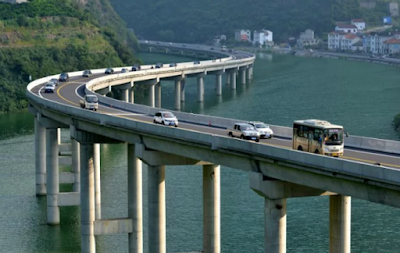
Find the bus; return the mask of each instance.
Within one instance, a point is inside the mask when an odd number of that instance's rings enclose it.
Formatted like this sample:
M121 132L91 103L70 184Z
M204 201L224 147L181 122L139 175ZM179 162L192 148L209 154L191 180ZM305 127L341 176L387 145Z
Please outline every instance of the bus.
M293 126L293 131L292 148L297 150L319 154L321 154L335 157L339 157L343 155L344 145L344 131L342 126L332 124L328 121L312 119L306 120L300 120L294 121Z
M221 51L225 52L226 50L227 52L227 47L225 45L221 47Z

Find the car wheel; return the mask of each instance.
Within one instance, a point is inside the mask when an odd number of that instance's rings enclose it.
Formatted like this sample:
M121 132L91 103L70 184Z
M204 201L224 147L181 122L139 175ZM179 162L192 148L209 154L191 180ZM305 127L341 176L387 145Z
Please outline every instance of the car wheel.
M298 146L298 150L300 151L304 151L303 150L301 146Z
M177 123L176 125L175 123L175 127L178 127Z
M232 132L230 132L229 131L228 136L233 137Z
M165 125L165 123L166 122L162 121L162 124Z
M241 134L240 139L244 139L244 135L242 135Z
M157 123L155 119L153 119L153 123Z
M316 149L314 153L317 154L319 154L320 153L318 149Z
M260 140L261 139L256 139L255 142L259 142Z

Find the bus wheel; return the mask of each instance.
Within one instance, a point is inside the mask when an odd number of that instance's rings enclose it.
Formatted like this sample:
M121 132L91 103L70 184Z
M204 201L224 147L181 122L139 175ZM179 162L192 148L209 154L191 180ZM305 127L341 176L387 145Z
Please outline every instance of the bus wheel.
M319 154L319 150L317 148L314 153L317 154Z
M300 151L304 151L303 150L301 146L298 146L298 150Z

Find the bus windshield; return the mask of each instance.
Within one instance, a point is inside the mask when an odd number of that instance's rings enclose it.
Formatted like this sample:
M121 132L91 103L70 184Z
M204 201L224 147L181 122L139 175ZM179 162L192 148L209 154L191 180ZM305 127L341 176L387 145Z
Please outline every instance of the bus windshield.
M97 103L98 101L97 97L95 96L87 96L86 99L87 102L92 103Z
M339 145L343 143L343 129L337 128L332 128L330 129L325 129L324 132L325 141L325 145Z

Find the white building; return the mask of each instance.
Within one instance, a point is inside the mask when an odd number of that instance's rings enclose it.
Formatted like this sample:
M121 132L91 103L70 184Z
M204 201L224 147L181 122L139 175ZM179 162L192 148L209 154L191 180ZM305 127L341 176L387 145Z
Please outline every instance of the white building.
M346 34L341 37L340 45L340 49L346 51L353 50L353 45L360 41L361 40L360 37L359 37L354 34Z
M341 47L341 41L344 34L343 32L332 32L328 34L328 49L333 50L339 50Z
M346 33L357 33L358 29L357 26L356 26L352 24L348 25L349 24L338 24L337 26L336 24L335 31L340 31Z
M365 29L366 28L366 24L364 20L362 19L352 19L351 22L351 24L356 26L359 31L361 31Z
M384 42L392 38L394 38L394 35L389 34L385 35L379 35L376 33L370 33L372 34L368 34L364 35L363 40L363 47L365 52L368 52L374 54L385 54L384 49Z
M264 30L259 31L255 30L253 34L253 44L255 44L257 43L262 46L266 45L267 46L272 46L274 45L273 38L273 32L268 30L262 29Z
M308 29L304 32L301 32L299 39L297 41L297 45L299 48L303 48L305 46L310 46L315 45L319 43L319 40L314 37L314 31L310 29Z
M235 30L235 40L238 41L251 41L251 32L250 30L246 30L240 29L242 30Z
M396 38L392 38L387 40L383 42L383 52L386 54L393 54L400 53L400 39Z

